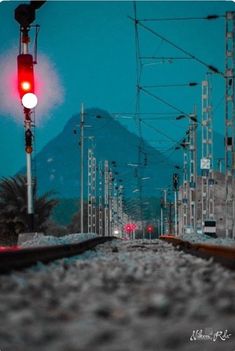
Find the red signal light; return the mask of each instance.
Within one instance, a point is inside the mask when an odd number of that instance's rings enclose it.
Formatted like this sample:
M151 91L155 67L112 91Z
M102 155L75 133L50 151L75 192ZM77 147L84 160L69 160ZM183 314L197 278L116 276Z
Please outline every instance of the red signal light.
M33 56L29 54L21 54L17 56L18 72L18 87L20 98L22 99L25 94L28 93L34 93L34 79L33 60Z
M150 233L154 232L153 231L153 226L149 225L147 228L147 232Z
M130 233L132 231L132 227L131 224L126 224L124 228L126 233Z
M134 223L129 223L125 225L124 228L125 232L130 234L132 232L136 230L137 229L137 225Z
M24 82L21 82L21 89L25 92L29 92L31 90L31 86L30 82L26 81L22 81Z

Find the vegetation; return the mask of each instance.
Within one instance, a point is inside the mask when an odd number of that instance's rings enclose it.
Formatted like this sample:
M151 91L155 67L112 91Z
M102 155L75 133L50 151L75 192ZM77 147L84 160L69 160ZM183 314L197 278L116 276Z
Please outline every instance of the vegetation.
M0 182L0 244L7 245L16 244L19 233L28 232L27 201L27 181L25 176L21 175L9 178L2 178ZM41 232L45 231L49 223L49 219L53 208L57 205L58 201L52 197L54 193L49 192L40 197L37 197L36 192L36 180L33 185L34 207L34 222L36 231Z
M0 181L0 245L12 245L16 244L20 233L29 232L28 224L27 205L27 178L22 175L18 175L10 178L2 178ZM44 233L47 235L59 236L71 233L80 233L80 218L79 199L61 199L60 202L53 197L54 193L50 191L42 196L37 196L37 186L35 181L33 186L34 206L34 223L35 231ZM159 203L159 199L151 198L146 198L143 204L148 204L147 209L143 207L144 220L147 221L152 218L155 218L158 210ZM138 212L135 207L139 204L129 198L124 205L124 211L134 220L139 221ZM84 232L88 232L88 204L84 201ZM98 234L99 228L99 211L96 207L96 231ZM142 237L142 233L137 230L136 237Z

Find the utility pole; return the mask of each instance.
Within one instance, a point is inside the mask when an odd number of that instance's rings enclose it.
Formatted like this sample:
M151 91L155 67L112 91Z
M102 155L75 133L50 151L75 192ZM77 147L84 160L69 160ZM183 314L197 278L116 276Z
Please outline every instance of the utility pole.
M113 233L113 198L112 194L113 186L113 174L111 168L108 173L108 200L109 220L109 235L111 236Z
M123 214L123 185L119 185L118 190L118 220L119 226L118 224L119 230L120 231L122 235L123 233L123 227L124 223Z
M234 147L235 137L235 106L234 75L235 49L234 45L235 27L235 12L226 12L226 25L225 40L226 44L225 51L225 191L226 195L225 204L225 217L226 237L231 237L235 238L235 189L234 191L235 183L234 179L235 177L235 151Z
M81 106L80 115L80 232L83 233L84 233L84 106L82 102Z
M189 154L188 156L189 149L188 151L189 145L189 133L182 144L183 152L183 192L182 196L183 210L183 230L185 234L188 225L189 211L189 196L188 191L189 193L189 189L188 184L189 186L188 177L188 164Z
M99 218L99 231L98 229L99 236L103 236L104 235L103 228L103 217L104 212L103 203L103 170L102 163L100 160L99 165L99 195L98 200Z
M190 120L189 133L189 153L190 157L189 164L189 171L190 175L189 180L189 193L190 213L190 225L194 233L196 233L197 215L197 192L196 194L197 184L197 117L195 112L190 116L191 122Z
M178 236L179 232L178 234L178 195L179 179L179 175L176 173L174 173L173 176L173 181L174 199L174 214L175 216L174 220L175 226L175 236Z
M162 220L163 220L162 224L162 228L165 232L166 235L166 230L167 226L166 226L168 218L167 211L168 206L168 202L167 197L168 189L163 189L163 197L164 195L163 200L164 198L162 213ZM168 233L169 231L169 224L170 224L168 220Z
M172 219L172 211L173 203L171 202L169 202L169 216L168 220L169 226L169 233L171 236L173 232Z
M94 148L89 148L88 151L88 233L96 233L96 159L94 155Z
M163 235L164 233L164 218L163 214L164 208L164 201L162 197L160 200L160 235Z
M120 234L119 230L118 219L118 185L116 180L115 178L114 184L113 201L113 226L115 231L117 230L119 233Z
M201 177L201 208L202 228L204 233L211 232L215 233L216 229L216 223L214 220L214 182L213 159L213 117L212 113L211 90L211 74L208 72L206 81L202 81L202 123L201 121L202 129L202 136L201 140L202 144L202 152L201 165L200 165L202 174ZM207 223L209 225L207 228Z
M104 226L105 232L104 230L105 236L109 236L109 164L107 160L105 160L104 163Z

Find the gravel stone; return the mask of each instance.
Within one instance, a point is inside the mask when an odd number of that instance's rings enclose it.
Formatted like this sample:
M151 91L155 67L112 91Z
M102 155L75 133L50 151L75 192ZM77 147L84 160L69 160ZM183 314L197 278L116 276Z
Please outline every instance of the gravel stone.
M235 328L234 323L235 301L235 274L210 260L207 261L176 250L170 244L157 240L145 241L141 240L127 241L116 240L102 245L93 250L72 258L59 260L47 265L39 264L24 271L0 276L0 351L140 351L163 351L168 350L191 351L220 351L218 350L235 351ZM214 333L227 330L231 337L224 342L218 338L215 342L208 340L189 341L194 330L210 330Z

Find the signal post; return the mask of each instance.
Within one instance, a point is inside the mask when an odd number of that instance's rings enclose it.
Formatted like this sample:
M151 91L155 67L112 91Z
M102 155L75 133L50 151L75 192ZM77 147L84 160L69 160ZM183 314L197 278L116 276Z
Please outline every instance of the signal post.
M20 42L19 53L17 57L18 81L18 90L23 108L24 117L25 137L26 166L27 170L27 204L28 224L28 228L31 233L34 229L34 217L33 194L32 167L32 159L31 155L33 150L33 144L32 121L31 116L37 104L37 96L35 95L34 72L34 66L35 62L32 55L29 52L29 44L30 40L29 33L31 23L35 20L35 10L37 9L45 3L45 1L31 1L31 4L20 4L15 10L15 19L20 25Z

